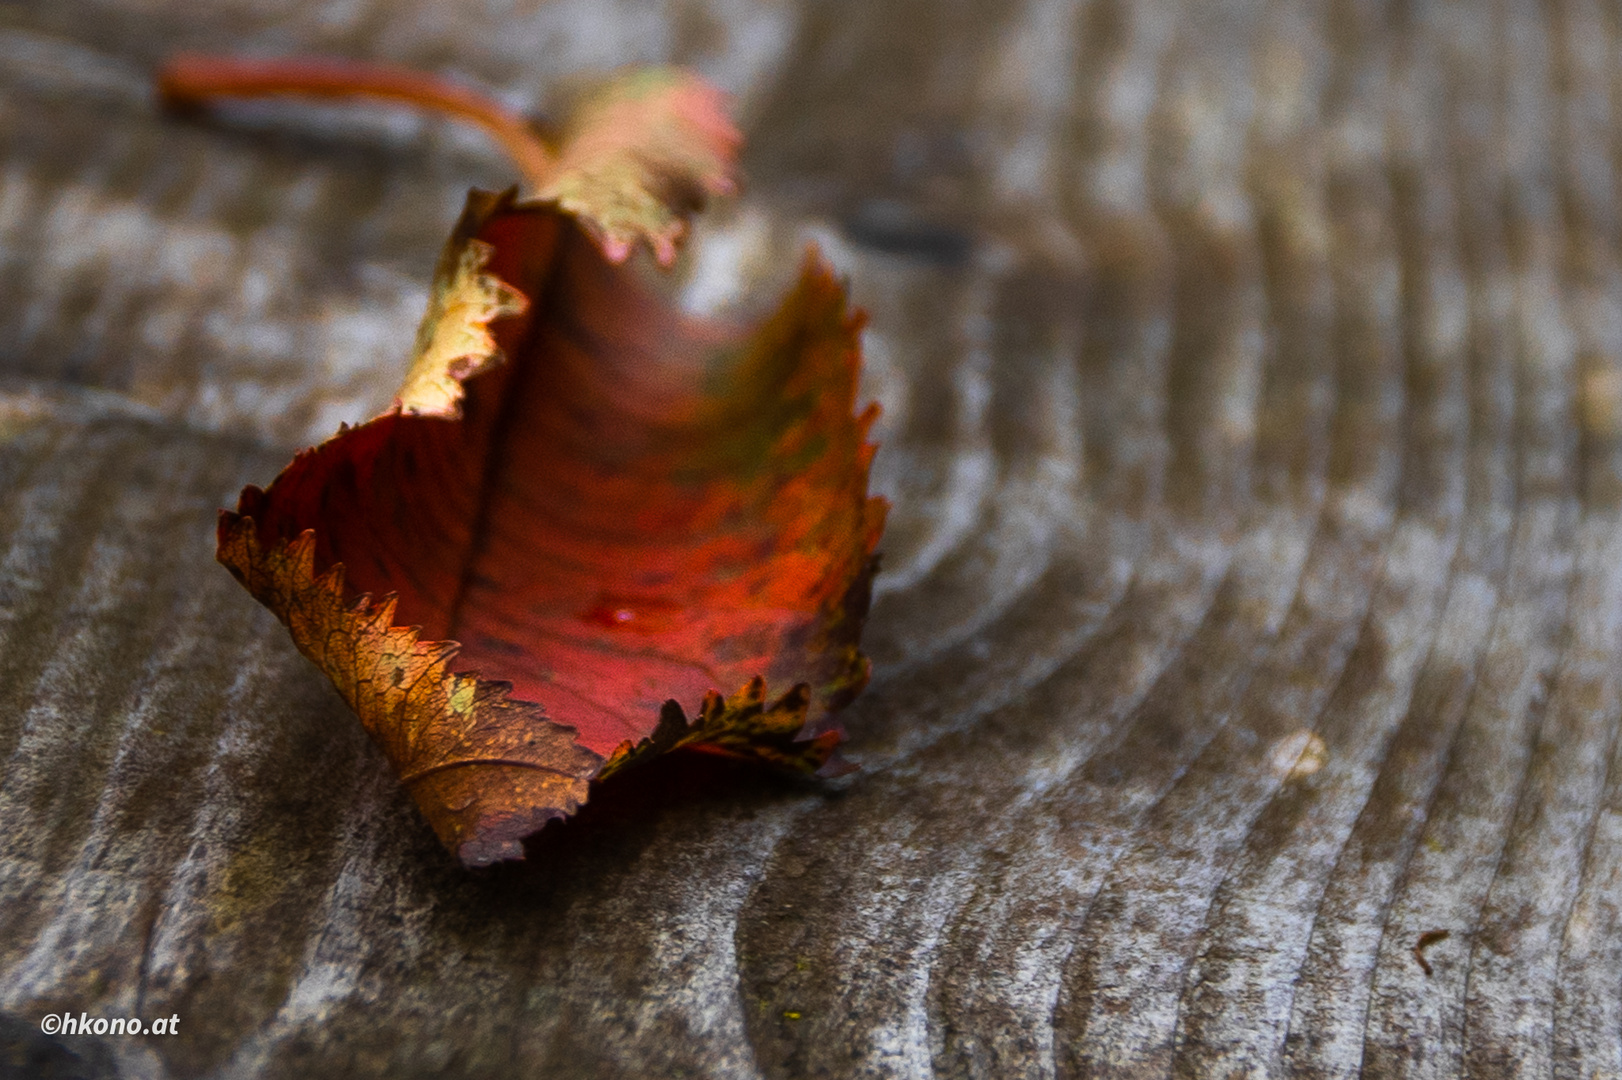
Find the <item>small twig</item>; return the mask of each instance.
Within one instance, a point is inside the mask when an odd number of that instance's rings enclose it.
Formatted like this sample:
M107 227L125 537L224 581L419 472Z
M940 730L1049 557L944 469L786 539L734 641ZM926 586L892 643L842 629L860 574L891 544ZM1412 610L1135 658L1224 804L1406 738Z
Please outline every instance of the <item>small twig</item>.
M1433 973L1433 968L1424 955L1424 950L1430 946L1450 938L1450 931L1443 929L1434 929L1422 933L1418 938L1412 949L1412 954L1426 976L1430 977Z
M158 90L165 104L177 108L195 108L220 98L292 95L336 99L367 98L411 105L472 123L490 134L515 162L535 189L543 188L552 176L554 155L525 119L485 95L440 78L404 68L341 60L258 60L181 54L167 61L158 75Z

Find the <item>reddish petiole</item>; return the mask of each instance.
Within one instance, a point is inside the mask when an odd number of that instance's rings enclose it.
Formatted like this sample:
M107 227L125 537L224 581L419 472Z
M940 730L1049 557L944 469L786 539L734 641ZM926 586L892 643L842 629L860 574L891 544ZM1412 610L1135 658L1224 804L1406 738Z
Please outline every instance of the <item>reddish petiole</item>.
M472 123L491 135L517 164L533 187L543 188L552 174L554 155L524 118L482 94L447 80L405 68L343 60L257 60L181 54L167 61L158 76L158 89L165 103L175 107L197 107L221 98L289 95L336 99L374 99L415 106Z

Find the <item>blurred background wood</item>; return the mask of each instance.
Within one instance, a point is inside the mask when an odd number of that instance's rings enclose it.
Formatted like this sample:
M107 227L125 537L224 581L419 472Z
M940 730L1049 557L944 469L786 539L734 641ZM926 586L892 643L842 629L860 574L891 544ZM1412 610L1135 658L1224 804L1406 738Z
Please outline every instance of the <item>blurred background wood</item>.
M0 1003L6 1076L239 1077L1622 1077L1622 455L1622 23L1613 4L1263 0L513 2L30 0L0 4ZM211 558L212 513L302 445L387 404L409 345L436 251L469 185L505 186L511 170L479 136L394 112L244 106L202 121L159 116L146 84L157 61L176 49L348 55L443 70L543 116L575 78L620 63L689 63L733 93L748 136L746 196L712 213L680 268L682 301L699 312L758 309L813 239L827 248L870 313L868 391L886 407L875 484L896 503L869 636L875 682L846 718L863 773L829 786L796 786L707 764L665 770L540 841L528 864L469 875L453 867L326 682ZM182 1018L176 1037L45 1039L39 1018L65 1011Z

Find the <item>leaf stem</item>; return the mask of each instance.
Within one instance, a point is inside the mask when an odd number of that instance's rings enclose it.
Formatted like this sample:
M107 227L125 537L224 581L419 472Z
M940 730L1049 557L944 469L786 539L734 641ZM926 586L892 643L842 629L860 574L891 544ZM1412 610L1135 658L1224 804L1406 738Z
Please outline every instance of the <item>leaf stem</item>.
M472 123L495 139L537 189L544 187L553 173L554 155L524 118L481 93L441 78L406 68L344 60L288 59L265 60L181 54L170 58L159 71L157 86L164 103L175 108L199 107L219 98L291 95L335 99L374 99L406 104Z

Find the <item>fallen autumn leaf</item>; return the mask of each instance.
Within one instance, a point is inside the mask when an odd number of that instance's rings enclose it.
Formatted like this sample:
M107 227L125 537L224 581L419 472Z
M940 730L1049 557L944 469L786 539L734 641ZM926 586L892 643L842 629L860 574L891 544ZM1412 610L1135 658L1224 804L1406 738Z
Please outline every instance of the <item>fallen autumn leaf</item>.
M167 101L190 105L233 94L300 93L386 97L452 112L485 126L515 155L538 196L474 192L443 253L410 368L392 409L301 454L264 490L251 487L220 517L218 559L287 625L298 648L325 672L385 753L442 840L468 866L523 856L523 838L580 807L594 782L676 748L718 753L803 772L838 772L841 730L831 717L866 684L867 663L858 650L886 505L867 491L874 406L856 414L860 320L828 265L813 251L779 310L744 337L680 315L622 263L639 240L668 266L691 209L729 189L738 138L715 91L687 73L660 68L615 79L583 102L554 152L499 107L434 79L385 67L179 58L160 80Z

